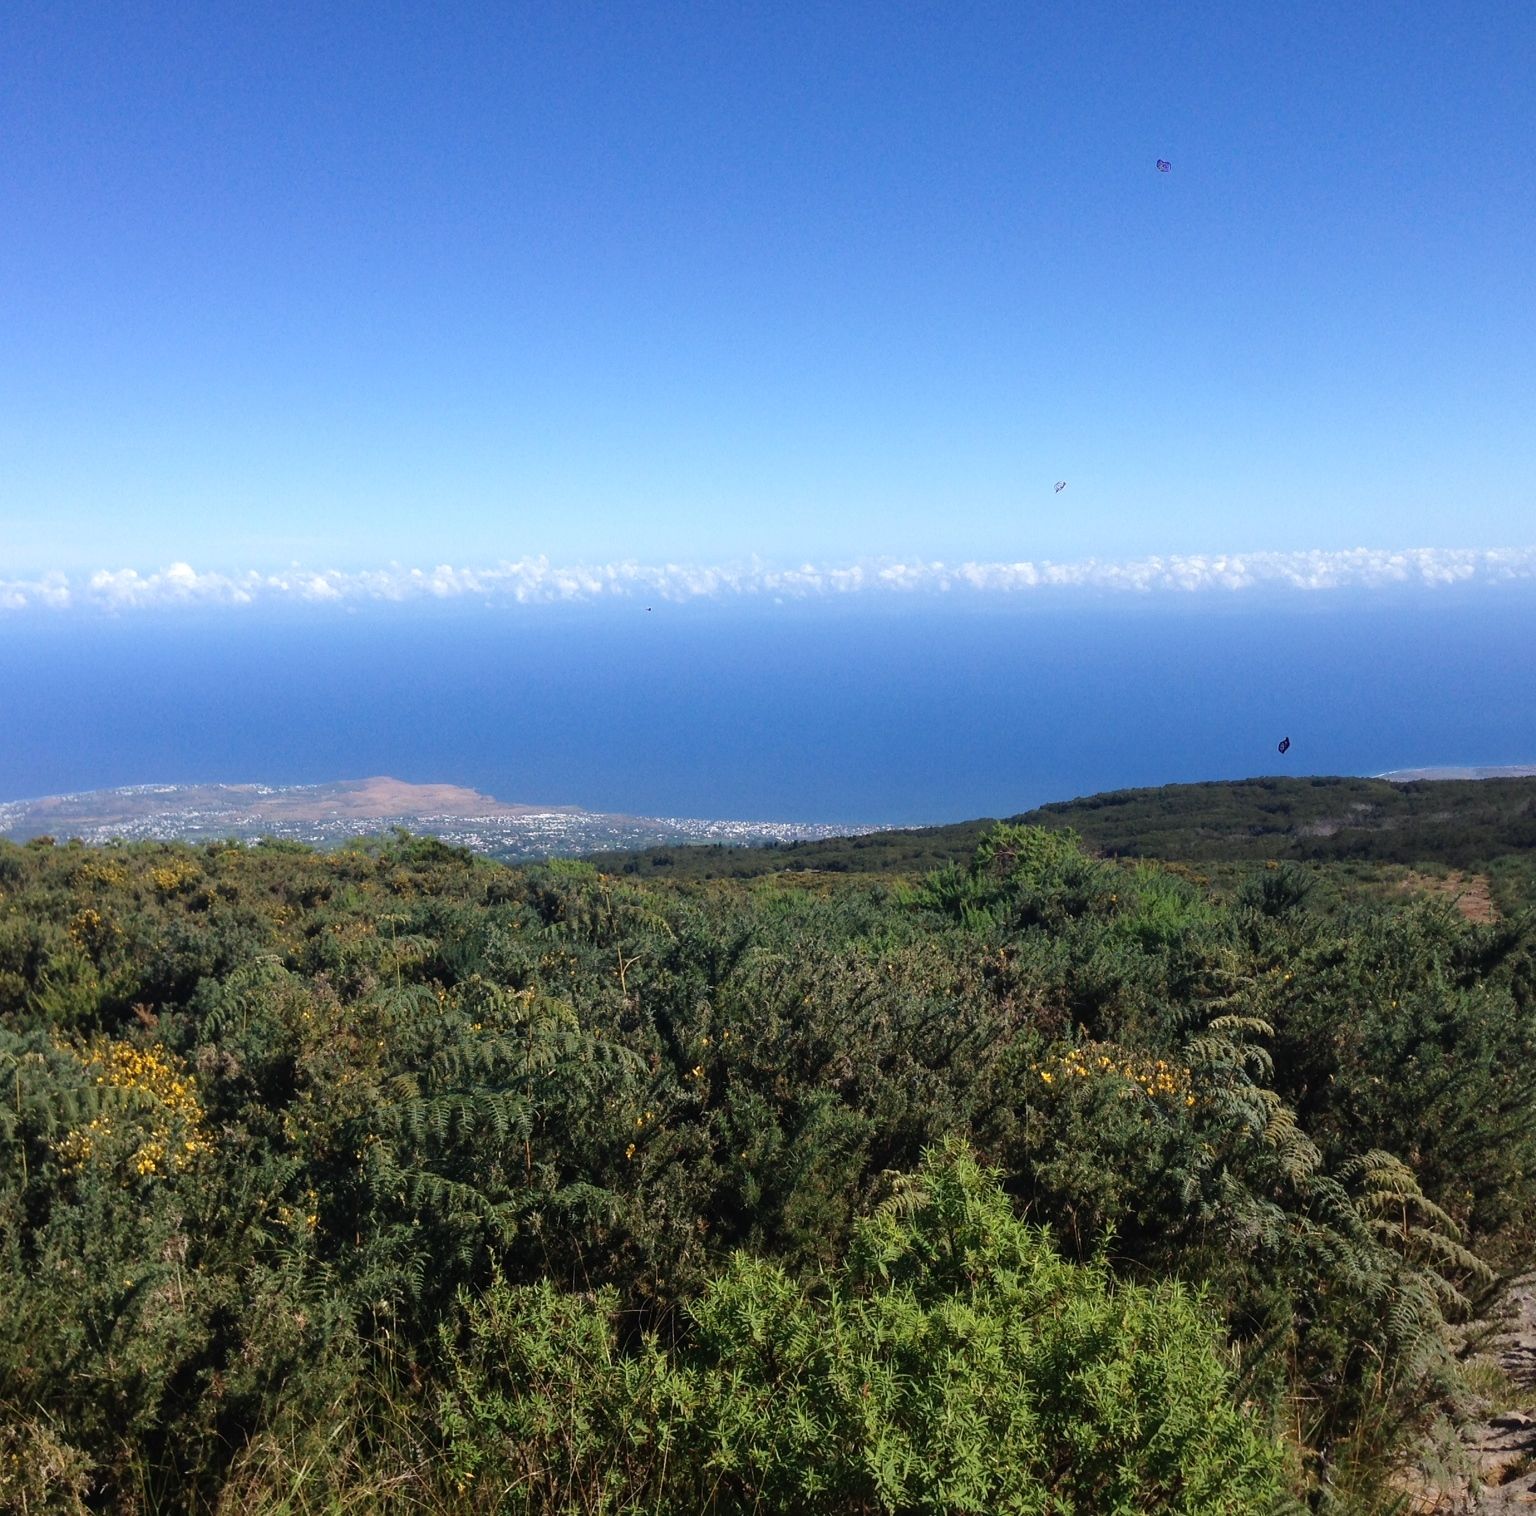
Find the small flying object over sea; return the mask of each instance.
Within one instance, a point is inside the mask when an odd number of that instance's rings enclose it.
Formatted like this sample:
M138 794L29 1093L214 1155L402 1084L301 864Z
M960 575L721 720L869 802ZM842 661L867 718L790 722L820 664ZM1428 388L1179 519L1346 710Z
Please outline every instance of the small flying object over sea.
M1054 492L1057 493L1061 492L1066 486L1067 481L1062 480L1055 483L1054 488Z
M1159 158L1156 161L1156 167L1159 172L1166 173L1171 170L1171 163L1167 160Z
M1282 754L1286 753L1289 749L1291 745L1291 739L1287 736L1282 739L1278 745L1278 751Z

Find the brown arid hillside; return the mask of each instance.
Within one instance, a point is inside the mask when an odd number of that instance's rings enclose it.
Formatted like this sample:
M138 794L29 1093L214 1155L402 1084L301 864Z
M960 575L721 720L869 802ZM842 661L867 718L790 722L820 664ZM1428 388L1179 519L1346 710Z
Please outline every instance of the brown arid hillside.
M364 779L284 789L262 795L253 808L280 820L315 820L341 816L365 818L398 815L436 815L462 817L512 817L556 811L573 812L577 807L506 803L469 788L450 784L416 784L386 776L377 776ZM232 787L256 793L260 786Z
M366 819L429 815L486 818L573 811L575 807L508 804L468 788L449 784L415 784L385 776L312 785L213 784L184 786L151 785L40 798L25 803L29 819L59 827L109 825L158 813L172 794L178 808L229 817L244 824L309 822L343 818Z

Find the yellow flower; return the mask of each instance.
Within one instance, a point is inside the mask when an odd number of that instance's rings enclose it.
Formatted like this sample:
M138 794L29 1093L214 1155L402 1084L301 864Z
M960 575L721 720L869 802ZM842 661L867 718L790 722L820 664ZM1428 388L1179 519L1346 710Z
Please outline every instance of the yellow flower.
M82 1048L62 1047L74 1055L86 1071L94 1071L95 1086L116 1089L131 1095L138 1114L133 1123L143 1135L137 1149L126 1158L135 1174L145 1178L185 1167L194 1155L209 1148L203 1124L204 1114L196 1094L195 1082L175 1055L156 1045L145 1049L99 1037ZM77 1167L104 1152L95 1139L112 1138L115 1127L107 1116L100 1114L56 1143L55 1150L69 1167Z

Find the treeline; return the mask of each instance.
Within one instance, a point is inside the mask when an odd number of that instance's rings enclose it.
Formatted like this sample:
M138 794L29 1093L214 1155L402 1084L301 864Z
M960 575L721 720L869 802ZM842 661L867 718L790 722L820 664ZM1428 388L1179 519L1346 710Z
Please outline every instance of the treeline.
M1007 819L1011 824L1075 830L1093 850L1107 855L1209 863L1245 861L1356 862L1477 868L1507 859L1526 884L1536 878L1536 778L1396 783L1372 779L1321 777L1248 779L1117 791L1051 804ZM985 820L759 848L716 846L674 847L598 855L592 860L606 871L646 877L743 878L788 871L847 873L922 872L967 859L995 821Z
M1536 954L1524 920L1478 926L1427 899L1316 908L1306 872L1261 864L1221 899L1182 869L1092 857L1070 833L1004 825L915 886L878 878L815 891L771 881L676 888L564 863L515 872L421 838L321 855L293 846L0 846L0 1507L41 1511L1223 1512L1388 1509L1396 1465L1470 1405L1452 1324L1531 1243L1536 1197Z

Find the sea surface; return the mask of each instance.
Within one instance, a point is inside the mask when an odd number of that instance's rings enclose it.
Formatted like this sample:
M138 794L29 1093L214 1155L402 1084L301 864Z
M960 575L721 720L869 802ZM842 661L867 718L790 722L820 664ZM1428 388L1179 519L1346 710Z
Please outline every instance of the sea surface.
M602 607L385 607L373 612L238 610L12 617L0 622L0 801L135 783L200 781L302 783L377 775L469 785L511 802L562 804L641 815L909 824L1015 813L1038 803L1127 786L1269 774L1364 774L1434 764L1492 764L1536 761L1536 595L1488 590L1298 594L1260 602L1240 594L1021 605L983 600Z

